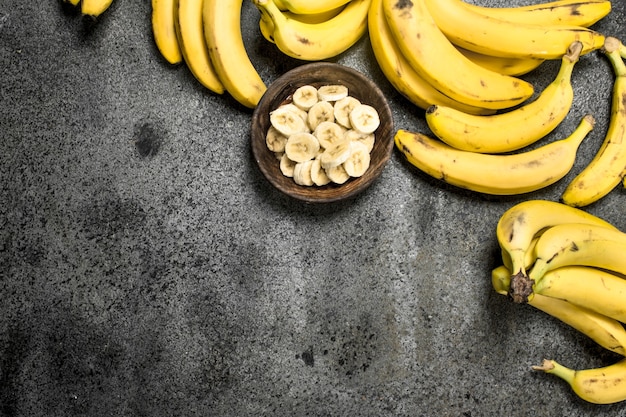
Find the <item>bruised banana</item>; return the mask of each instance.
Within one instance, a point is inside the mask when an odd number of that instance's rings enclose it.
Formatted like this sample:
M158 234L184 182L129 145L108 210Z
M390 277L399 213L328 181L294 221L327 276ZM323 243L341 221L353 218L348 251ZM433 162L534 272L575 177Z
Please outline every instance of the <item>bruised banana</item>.
M626 174L626 66L621 58L619 50L621 42L613 37L607 37L604 50L612 64L616 76L613 87L611 115L608 130L600 148L592 160L572 181L563 192L562 201L566 204L578 207L586 206L601 199L615 188Z
M588 402L596 404L612 404L626 400L626 359L622 359L614 364L603 367L578 370L571 369L564 366L553 360L544 360L541 366L533 366L533 370L542 371L556 376L567 382L575 393L582 399Z
M81 0L81 13L86 16L97 17L103 13L109 8L112 3L112 0Z
M546 187L558 181L568 173L573 165L579 145L594 126L593 116L586 115L573 133L568 137L523 153L507 155L492 155L458 150L423 134L400 130L395 133L395 144L411 164L433 177L455 186L487 194L498 195L509 195L526 193Z
M545 3L537 3L525 6L511 7L486 7L467 3L466 8L473 12L485 15L491 18L503 20L515 23L535 25L564 25L588 27L592 25L608 15L611 10L611 2L608 0L559 0Z
M535 294L528 304L552 316L585 335L602 347L626 357L626 331L620 322L614 319L564 300L553 298L539 294ZM508 294L508 285L507 281L510 277L510 271L503 265L492 270L492 284L497 293L504 295Z
M584 45L581 55L602 48L604 41L604 36L600 33L581 26L547 25L516 23L498 19L478 13L467 7L465 2L461 0L424 0L434 20L451 42L464 48L488 55L507 57L514 57L552 59L559 59L564 54L571 43L578 40Z
M218 76L226 91L237 101L244 106L250 108L255 108L267 88L251 61L246 51L241 32L241 11L244 0L204 0L203 11L203 17L204 33L211 61Z
M204 31L202 19L203 0L175 0L177 3L177 10L175 24L178 41L184 59L188 67L196 79L205 87L218 94L224 93L224 87L217 74L210 59L203 31Z
M383 0L383 10L397 44L410 65L417 71L419 75L441 92L457 101L476 107L497 110L516 106L533 95L533 85L518 78L500 74L484 68L465 57L448 39L434 21L424 0L405 1L401 0Z
M368 22L369 36L375 58L384 74L395 89L412 103L424 110L434 104L444 105L472 114L490 114L494 111L461 103L443 94L426 81L413 69L397 46L384 15L382 7L382 0L372 0L368 14Z
M532 243L535 239L547 229L553 226L566 223L589 224L610 229L617 230L612 224L598 217L577 208L571 207L561 203L547 200L527 200L510 207L501 216L496 227L496 238L501 249L510 260L512 274L509 294L515 302L525 302L528 296L532 291L532 283L529 283L526 268L531 262L530 257L534 263L536 242ZM529 253L530 249L534 253Z
M571 80L573 70L583 45L579 42L574 42L562 58L560 69L555 78L534 101L510 111L488 116L479 116L468 114L452 108L436 105L430 107L426 112L426 120L431 131L439 138L450 146L463 150L484 153L502 153L517 150L536 142L554 130L565 118L570 110L574 96Z
M537 285L546 273L557 268L570 265L593 266L626 275L626 233L616 230L588 224L565 223L553 226L546 230L538 240L535 249L536 261L528 273L529 280Z
M280 51L289 56L300 60L313 61L323 60L334 57L347 50L359 40L367 31L367 14L371 0L353 0L335 16L321 23L308 23L291 18L280 10L273 0L252 0L264 16L261 21L271 20L273 27L271 37Z
M555 269L546 273L534 287L534 296L542 295L565 300L582 307L586 308L617 320L626 323L626 281L623 277L601 269L587 266L570 265Z
M318 0L314 1L308 0L272 0L281 11L289 11L298 14L307 15L323 13L344 6L352 0Z
M176 19L176 0L152 0L152 11L151 20L153 36L157 47L160 53L167 62L171 64L178 64L182 62L183 58L177 36L175 23Z

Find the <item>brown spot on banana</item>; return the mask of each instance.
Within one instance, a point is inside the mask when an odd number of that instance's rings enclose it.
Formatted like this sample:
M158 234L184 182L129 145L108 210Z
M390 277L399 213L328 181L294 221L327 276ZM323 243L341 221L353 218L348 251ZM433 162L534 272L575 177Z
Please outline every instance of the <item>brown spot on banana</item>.
M393 7L396 9L402 10L403 9L408 9L412 7L413 7L413 2L410 0L398 0Z

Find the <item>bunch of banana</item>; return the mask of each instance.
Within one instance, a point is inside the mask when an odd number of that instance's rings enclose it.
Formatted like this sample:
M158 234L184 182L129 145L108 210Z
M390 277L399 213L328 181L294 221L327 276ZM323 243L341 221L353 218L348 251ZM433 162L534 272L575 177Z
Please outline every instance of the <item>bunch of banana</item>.
M171 64L178 64L184 61L197 80L212 92L219 94L227 92L242 105L249 108L254 108L266 90L266 85L253 65L245 48L240 23L243 0L232 0L228 2L213 0L152 0L152 27L154 39L158 49L165 60Z
M262 35L271 42L275 44L282 53L294 58L307 61L317 61L334 57L345 51L355 44L367 32L367 16L371 0L327 0L318 2L291 0L252 0L262 14L259 23Z
M626 66L623 60L622 55L626 49L619 39L612 37L607 37L605 41L603 51L609 59L615 72L615 78L612 96L612 107L608 131L600 148L593 159L573 180L567 187L562 196L563 202L569 205L580 207L588 205L599 200L615 188L622 180L626 174Z
M492 284L497 293L508 296L517 303L526 303L560 320L586 335L601 346L626 357L626 331L623 324L626 320L626 259L626 234L604 220L566 204L540 200L529 200L511 207L500 217L496 230L496 236L502 252L502 265L492 270ZM572 370L552 360L545 360L542 365L532 368L554 374L568 382L575 393L585 400L593 403L607 404L626 400L626 358L614 364L599 369Z
M384 74L398 91L419 107L425 110L432 105L440 105L471 114L486 114L518 106L534 94L533 86L519 77L533 70L546 60L561 59L575 40L580 43L579 55L601 48L605 36L588 28L611 11L611 3L607 0L561 0L521 7L494 8L471 5L461 0L372 0L369 15L369 32L374 54Z
M64 2L72 6L76 7L80 6L81 12L82 15L89 16L95 18L99 16L107 10L112 3L112 0L64 0Z

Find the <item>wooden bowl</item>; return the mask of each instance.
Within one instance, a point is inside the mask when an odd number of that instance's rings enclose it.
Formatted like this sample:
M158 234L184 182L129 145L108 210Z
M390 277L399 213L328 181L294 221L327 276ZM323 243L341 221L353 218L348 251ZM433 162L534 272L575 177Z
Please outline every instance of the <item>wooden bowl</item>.
M351 68L337 64L324 62L315 62L300 66L284 74L270 85L253 112L251 131L251 143L253 155L261 171L270 183L282 192L294 198L311 203L333 202L351 197L363 191L381 174L393 150L393 120L390 108L382 92L375 83L359 72ZM269 113L282 104L289 103L294 90L304 85L313 85L317 87L330 84L341 84L348 87L349 94L364 103L372 106L378 111L380 118L380 125L375 132L375 143L370 155L371 160L370 167L363 176L351 179L340 185L332 183L324 186L304 186L296 184L293 178L283 175L280 169L278 159L267 147L265 137L270 126Z

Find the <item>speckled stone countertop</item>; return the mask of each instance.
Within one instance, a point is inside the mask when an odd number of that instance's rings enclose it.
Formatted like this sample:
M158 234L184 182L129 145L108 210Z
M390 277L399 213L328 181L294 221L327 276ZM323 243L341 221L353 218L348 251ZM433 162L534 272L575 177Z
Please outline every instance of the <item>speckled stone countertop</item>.
M626 404L598 407L579 400L560 379L530 370L546 356L576 368L609 363L616 359L580 334L529 306L515 305L492 291L489 274L499 257L494 232L499 215L511 205L529 198L558 199L568 180L590 160L606 132L612 75L608 61L597 52L583 57L574 70L575 105L553 138L571 132L585 112L593 112L599 123L581 147L577 163L567 179L537 193L504 198L488 197L450 187L413 170L396 151L378 181L351 201L321 206L307 205L286 197L269 185L251 158L249 139L250 112L227 96L213 95L199 85L186 68L165 65L154 46L150 25L150 1L116 1L96 25L89 25L54 1L3 0L0 6L0 61L2 69L0 135L0 415L5 416L523 416L613 416L626 414ZM397 128L425 130L424 114L393 90L377 66L367 37L333 61L356 68L378 83L389 99ZM242 18L249 55L267 84L300 63L285 57L259 35L257 10L246 0ZM626 192L620 187L587 210L626 230ZM614 0L612 13L593 28L626 39L626 3ZM556 74L557 64L550 62L526 77L540 90ZM496 6L531 2L484 1L475 3Z

